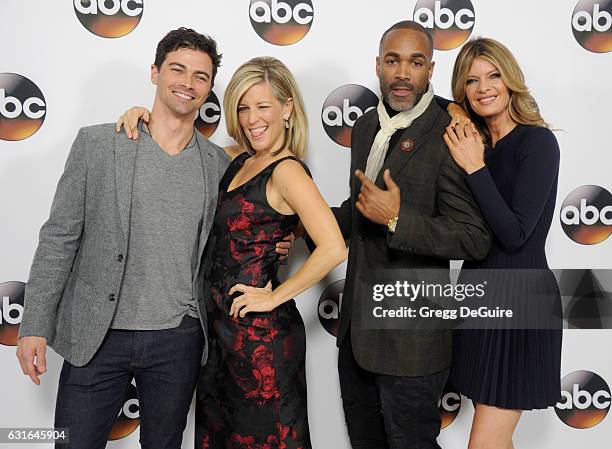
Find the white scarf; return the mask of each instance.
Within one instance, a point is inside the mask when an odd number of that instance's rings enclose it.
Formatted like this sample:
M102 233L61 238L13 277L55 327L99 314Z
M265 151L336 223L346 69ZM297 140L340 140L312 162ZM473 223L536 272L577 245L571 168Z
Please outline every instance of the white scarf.
M373 183L376 179L378 174L384 163L391 136L399 129L404 129L410 126L412 122L424 113L434 96L433 89L433 85L429 83L427 91L421 98L419 102L410 110L400 112L391 118L389 116L381 98L378 104L377 109L381 128L378 132L372 145L367 161L365 174Z

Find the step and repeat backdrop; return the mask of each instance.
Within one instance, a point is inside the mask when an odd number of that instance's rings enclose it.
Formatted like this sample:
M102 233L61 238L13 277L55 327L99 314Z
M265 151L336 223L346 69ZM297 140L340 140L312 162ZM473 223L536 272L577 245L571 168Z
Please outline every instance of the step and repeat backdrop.
M229 144L222 115L224 88L234 70L244 61L256 55L272 55L284 61L296 76L305 99L310 123L310 146L307 160L318 186L330 205L337 205L348 196L350 130L357 117L376 105L379 92L374 66L381 32L399 20L412 19L432 30L436 50L433 83L437 94L450 98L451 69L459 49L470 37L492 37L506 44L518 59L545 119L554 126L562 153L556 213L546 247L551 268L584 270L577 281L587 296L597 289L601 307L593 312L601 321L610 318L611 293L597 278L598 270L612 269L612 150L610 142L612 45L612 0L383 0L375 2L368 0L3 0L0 5L2 52L0 62L0 356L0 427L51 427L61 360L52 350L40 387L21 374L14 352L23 309L23 294L40 227L48 216L51 200L71 144L80 126L113 121L131 105L151 106L155 90L149 78L157 42L170 30L184 25L216 37L224 57L212 94L199 111L195 124L200 131L220 145ZM516 433L515 446L526 449L609 448L612 443L612 419L609 415L612 379L612 331L570 328L565 332L562 365L562 398L555 408L525 413ZM343 288L345 265L297 299L308 330L307 362L311 432L315 449L349 449L342 412L336 368L337 354L334 339ZM443 426L439 442L447 449L466 448L473 406L449 385L440 401ZM134 383L121 408L107 447L129 449L138 448L139 414L137 387ZM300 242L287 268L287 275L303 262L307 254ZM193 409L182 446L193 447ZM47 447L51 445L29 443L12 447Z

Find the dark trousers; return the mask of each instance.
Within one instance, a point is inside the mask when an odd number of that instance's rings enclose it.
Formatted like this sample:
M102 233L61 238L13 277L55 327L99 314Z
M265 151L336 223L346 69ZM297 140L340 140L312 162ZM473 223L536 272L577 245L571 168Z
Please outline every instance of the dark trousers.
M131 381L135 379L138 392L140 423L140 444L143 449L180 449L187 416L200 369L204 338L199 320L186 316L178 328L164 330L142 331L110 330L98 351L90 362L82 367L76 367L65 361L60 376L55 415L55 427L68 428L70 443L55 445L59 449L100 449L105 447L110 432L123 404Z
M441 421L438 404L449 373L448 369L431 375L412 377L381 375L366 371L358 365L353 354L349 337L340 346L338 364L342 401L352 449L421 449L440 448L436 440L440 430Z

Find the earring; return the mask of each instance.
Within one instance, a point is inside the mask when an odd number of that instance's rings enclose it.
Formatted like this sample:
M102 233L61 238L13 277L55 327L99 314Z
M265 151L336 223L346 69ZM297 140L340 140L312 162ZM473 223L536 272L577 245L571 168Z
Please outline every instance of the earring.
M285 129L289 129L289 119L287 118L282 119L284 120L284 125Z

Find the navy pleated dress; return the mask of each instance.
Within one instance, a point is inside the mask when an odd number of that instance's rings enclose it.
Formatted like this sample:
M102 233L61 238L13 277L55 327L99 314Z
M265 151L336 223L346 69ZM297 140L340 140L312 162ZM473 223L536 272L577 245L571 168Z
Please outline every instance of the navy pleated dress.
M545 244L555 209L559 162L559 148L555 137L549 129L536 126L519 125L497 142L496 147L485 151L485 167L465 178L493 234L492 247L486 259L478 262L466 262L463 267L489 270L508 269L548 269ZM525 410L548 408L560 399L560 368L562 337L562 329L473 329L455 331L454 335L451 380L460 393L479 403L505 408Z

